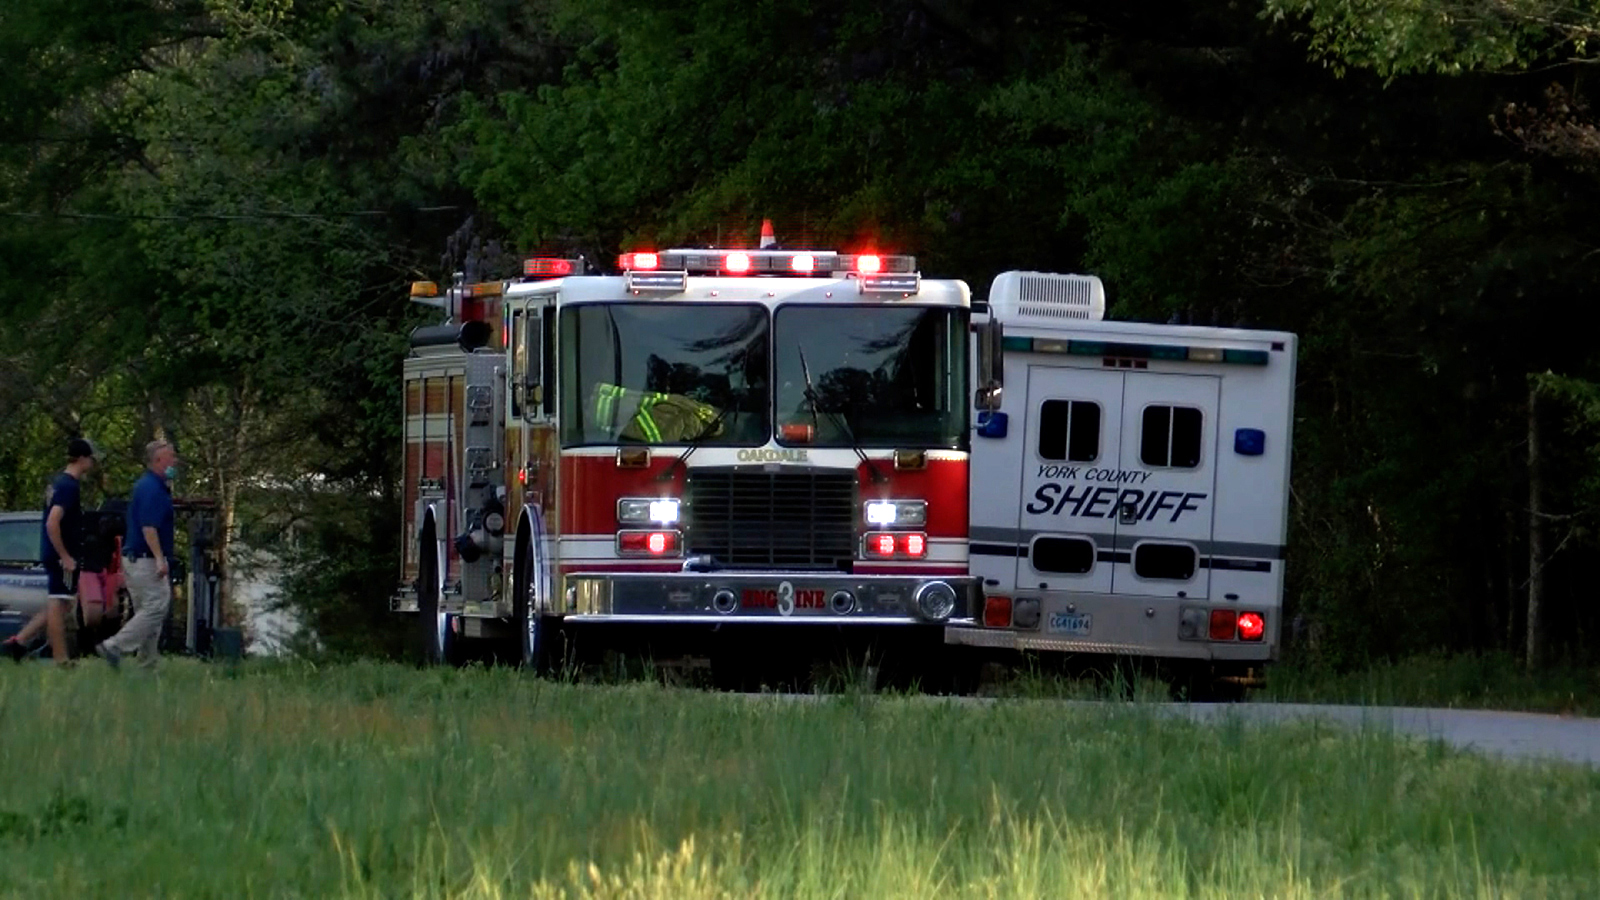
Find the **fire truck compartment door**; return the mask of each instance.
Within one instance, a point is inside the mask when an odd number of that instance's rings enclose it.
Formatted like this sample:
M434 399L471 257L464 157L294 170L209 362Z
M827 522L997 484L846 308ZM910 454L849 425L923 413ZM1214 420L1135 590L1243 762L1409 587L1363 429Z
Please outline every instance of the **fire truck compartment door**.
M1108 479L1117 470L1124 432L1121 422L1124 373L1099 369L1033 365L1028 370L1016 572L1017 591L1041 590L1105 593L1112 590L1114 576L1108 559L1116 541L1116 482Z
M1198 598L1207 597L1209 585L1208 561L1212 532L1218 440L1219 377L1212 375L1127 372L1124 377L1121 425L1121 456L1115 477L1121 490L1116 501L1117 536L1111 589L1120 594Z

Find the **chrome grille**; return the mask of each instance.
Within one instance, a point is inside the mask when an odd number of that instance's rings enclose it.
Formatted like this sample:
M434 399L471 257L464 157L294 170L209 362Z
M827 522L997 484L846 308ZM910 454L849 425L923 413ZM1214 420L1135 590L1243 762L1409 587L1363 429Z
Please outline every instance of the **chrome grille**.
M768 471L757 468L692 469L687 479L684 516L689 555L709 555L725 566L836 569L846 566L855 556L856 475L850 470Z

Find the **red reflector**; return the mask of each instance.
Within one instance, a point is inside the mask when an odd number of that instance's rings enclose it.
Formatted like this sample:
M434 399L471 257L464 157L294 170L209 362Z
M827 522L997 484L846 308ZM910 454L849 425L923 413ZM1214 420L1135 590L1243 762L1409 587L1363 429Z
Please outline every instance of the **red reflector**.
M618 538L618 546L620 551L625 553L659 555L676 552L676 532L637 532L622 532Z
M868 274L874 274L880 272L882 267L882 262L880 257L876 255L862 255L857 258L857 268L858 272Z
M903 534L903 551L907 556L919 558L924 556L926 548L926 540L924 535L919 533Z
M528 276L561 276L573 274L573 264L571 260L556 258L532 258L525 260L524 274Z
M1246 641L1260 641L1264 635L1264 617L1256 612L1245 612L1238 615L1237 626L1239 638Z
M984 624L988 627L1009 627L1012 620L1011 602L1010 598L990 596L985 598L984 617Z
M792 271L804 273L810 273L814 271L815 265L815 260L813 255L808 253L801 253L794 256L791 261L791 267Z
M751 266L751 261L748 254L741 252L734 252L728 254L725 259L725 269L731 273L744 273L749 271Z
M870 536L868 543L869 550L875 555L882 557L892 557L895 552L895 535L887 533Z
M1236 614L1233 610L1223 609L1215 609L1210 612L1209 631L1209 639L1221 641L1233 639L1235 632Z

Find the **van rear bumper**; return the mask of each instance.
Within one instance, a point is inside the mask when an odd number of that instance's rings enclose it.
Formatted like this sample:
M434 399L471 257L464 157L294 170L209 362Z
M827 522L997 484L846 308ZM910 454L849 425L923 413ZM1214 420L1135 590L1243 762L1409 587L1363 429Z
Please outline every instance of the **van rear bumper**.
M1277 659L1281 608L1272 602L1214 602L1202 599L1060 592L1046 592L1017 599L1008 614L1003 607L991 612L1008 624L985 627L983 609L977 610L972 623L950 623L945 629L945 643L1002 650L1111 655L1223 662L1267 662ZM1219 623L1229 636L1211 640L1211 613L1230 617L1247 611L1261 617L1263 627L1257 640L1245 640L1236 630ZM1035 604L1024 615L1023 603Z

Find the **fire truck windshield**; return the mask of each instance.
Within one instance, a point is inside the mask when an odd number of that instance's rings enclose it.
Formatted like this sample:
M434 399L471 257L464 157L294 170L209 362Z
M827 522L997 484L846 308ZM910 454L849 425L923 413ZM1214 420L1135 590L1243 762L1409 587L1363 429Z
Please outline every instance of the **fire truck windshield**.
M706 304L619 302L565 307L560 314L562 351L561 404L562 439L565 446L604 444L683 444L760 446L769 439L769 322L765 307L753 304Z
M775 314L776 408L780 442L795 445L850 447L853 441L859 447L963 447L967 445L965 311L946 308L891 306L782 306ZM805 368L809 368L816 408L808 400Z

